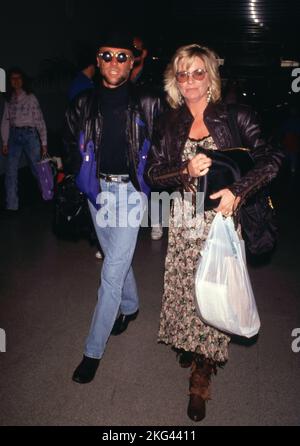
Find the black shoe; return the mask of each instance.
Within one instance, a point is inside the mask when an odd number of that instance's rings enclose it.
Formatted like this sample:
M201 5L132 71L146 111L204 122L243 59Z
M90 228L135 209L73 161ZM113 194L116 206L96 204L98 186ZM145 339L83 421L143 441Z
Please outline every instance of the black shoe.
M98 359L91 358L87 357L84 355L82 361L73 373L72 380L78 383L83 384L88 383L92 381L99 365L100 360Z
M139 311L138 309L136 312L130 315L126 315L120 314L120 315L116 320L114 324L113 328L111 332L111 335L115 335L113 336L119 335L125 331L127 329L129 322L136 319L138 315Z

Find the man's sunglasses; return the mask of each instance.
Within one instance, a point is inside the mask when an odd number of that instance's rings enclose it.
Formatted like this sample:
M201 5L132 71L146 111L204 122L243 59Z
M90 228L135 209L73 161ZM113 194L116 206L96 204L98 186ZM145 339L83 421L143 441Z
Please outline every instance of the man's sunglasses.
M177 82L182 83L186 82L191 75L193 79L197 81L202 81L204 78L207 71L203 69L198 69L196 70L192 71L194 72L182 71L176 72L176 75L175 75Z
M123 52L117 52L105 51L98 54L98 55L104 62L108 63L112 61L113 57L115 57L118 63L124 63L128 61L130 59L132 59L132 56Z

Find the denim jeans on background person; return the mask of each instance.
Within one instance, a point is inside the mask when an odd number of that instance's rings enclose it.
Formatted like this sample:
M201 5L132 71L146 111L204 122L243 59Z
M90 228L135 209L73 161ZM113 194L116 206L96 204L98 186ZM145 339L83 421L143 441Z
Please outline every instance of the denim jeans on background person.
M6 199L6 208L9 210L17 210L19 206L18 193L18 170L22 154L25 153L29 165L34 176L37 177L37 174L35 165L40 161L41 155L41 150L39 137L36 128L11 128L8 144L8 152L5 177Z
M99 242L104 254L104 258L101 275L101 283L98 292L98 302L95 309L89 334L86 342L84 355L88 357L99 359L103 356L106 345L115 321L119 312L125 315L129 315L135 313L139 308L139 301L136 283L131 265L136 246L137 238L140 226L133 227L129 226L125 227L99 227L96 221L97 209L89 202L90 210ZM125 214L126 218L135 206L128 203L128 195L133 192L137 192L131 182L125 183L107 182L100 179L101 192L111 192L116 199L116 209L118 213L124 210L126 206ZM139 207L141 220L145 209L144 198L138 193L141 199L141 204ZM123 192L123 198L119 196L119 192ZM110 211L114 212L114 206L112 206ZM126 195L123 191L127 191Z

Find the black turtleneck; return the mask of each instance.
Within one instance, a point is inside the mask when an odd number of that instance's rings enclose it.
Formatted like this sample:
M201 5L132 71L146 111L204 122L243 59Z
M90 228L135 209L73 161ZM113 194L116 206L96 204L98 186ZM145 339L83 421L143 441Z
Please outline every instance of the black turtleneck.
M114 174L128 174L127 156L126 127L126 112L128 105L128 100L129 96L128 89L128 83L126 83L116 88L110 88L102 87L100 91L100 106L103 119L103 128L100 151L100 169L101 173Z

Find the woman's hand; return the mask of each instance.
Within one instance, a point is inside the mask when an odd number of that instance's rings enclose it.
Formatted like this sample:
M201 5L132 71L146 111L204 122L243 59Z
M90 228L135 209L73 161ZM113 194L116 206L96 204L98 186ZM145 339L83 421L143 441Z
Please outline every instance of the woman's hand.
M47 153L47 146L45 145L43 145L41 149L41 156L45 156Z
M2 150L2 152L4 156L8 155L8 146L7 145L3 145Z
M188 162L187 168L188 174L192 177L196 177L203 176L207 174L212 163L212 160L205 155L203 154L197 154L194 158L193 157L189 163Z
M239 197L235 197L235 196L230 190L226 188L227 189L223 189L216 193L211 195L210 198L212 199L216 199L221 198L219 205L215 210L222 213L223 215L227 217L232 215L234 210L236 209L239 203L241 198Z

